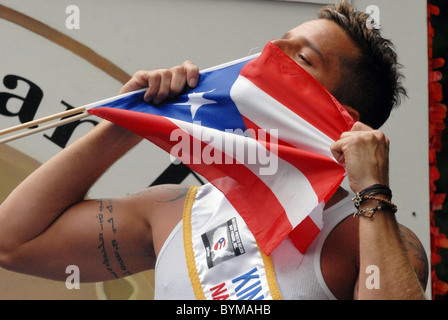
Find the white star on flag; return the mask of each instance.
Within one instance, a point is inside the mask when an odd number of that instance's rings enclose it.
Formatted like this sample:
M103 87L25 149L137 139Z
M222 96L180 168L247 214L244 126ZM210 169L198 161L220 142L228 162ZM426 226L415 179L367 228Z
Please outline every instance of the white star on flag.
M199 108L204 105L217 103L217 101L207 99L203 97L204 94L209 93L214 91L216 89L213 89L213 90L205 92L197 92L199 93L194 92L188 95L189 100L183 103L177 103L174 105L189 105L190 107L191 114L193 120L195 117L195 115Z

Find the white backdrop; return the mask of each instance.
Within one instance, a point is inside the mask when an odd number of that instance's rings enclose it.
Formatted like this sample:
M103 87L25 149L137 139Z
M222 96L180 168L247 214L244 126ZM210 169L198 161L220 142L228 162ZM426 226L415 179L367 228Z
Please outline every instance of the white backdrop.
M17 115L36 111L35 119L65 110L68 105L75 107L117 94L123 82L112 77L109 73L121 68L123 74L132 75L136 70L170 67L191 58L202 69L261 51L267 41L280 37L288 30L305 21L315 18L318 9L325 0L305 1L231 0L57 0L0 0L0 35L2 43L0 65L0 110L0 129L21 123ZM392 115L384 130L391 140L391 186L399 211L399 221L415 230L430 255L429 218L427 55L426 0L352 0L353 4L360 10L365 10L374 3L384 34L392 39L396 45L404 71L409 97ZM168 156L145 141L118 162L93 188L90 196L113 197L137 191L151 184L170 164ZM61 150L61 144L68 143L87 132L93 125L85 123L75 129L70 139L54 129L8 144L42 163ZM79 9L79 28L70 29L74 12L65 10L73 4ZM10 96L26 97L32 87L33 99L26 98L27 106L19 99ZM183 183L194 184L199 182L190 175ZM74 45L79 49L69 49L74 40L86 47ZM30 17L36 21L25 21L22 15ZM99 61L95 67L90 61ZM15 9L16 13L10 12L7 8Z

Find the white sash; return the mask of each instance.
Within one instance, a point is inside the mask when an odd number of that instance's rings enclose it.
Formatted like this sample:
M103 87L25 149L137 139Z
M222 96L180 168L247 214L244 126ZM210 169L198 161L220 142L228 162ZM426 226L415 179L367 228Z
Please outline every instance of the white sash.
M185 206L183 222L184 243L188 270L192 285L197 299L218 300L257 300L282 299L277 286L271 258L261 252L252 234L243 220L219 190L208 184L200 188L192 187L189 192Z

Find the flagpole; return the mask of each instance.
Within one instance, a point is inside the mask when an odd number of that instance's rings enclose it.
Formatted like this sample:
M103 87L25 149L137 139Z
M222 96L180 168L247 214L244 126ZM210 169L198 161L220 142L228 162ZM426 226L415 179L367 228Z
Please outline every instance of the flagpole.
M50 121L61 118L77 114L85 111L87 109L83 106L81 107L75 108L49 116L31 121L12 127L6 129L0 130L0 136L31 127Z
M41 124L47 122L61 118L68 117L68 118L58 121L57 122L33 129L31 129L26 132L14 135L0 140L0 144L2 144L21 138L52 128L64 125L77 120L90 116L91 114L86 111L90 109L121 98L128 96L145 92L149 88L143 88L133 91L129 92L113 97L105 99L89 104L52 115L42 118L31 121L15 126L6 129L0 130L0 136L4 135L21 130L33 127Z
M78 110L76 112L72 112L74 115L62 120L29 130L0 140L0 144L2 144L22 138L36 133L44 131L49 129L67 124L90 116L91 114L86 111L78 114L80 111L85 110L85 106L68 111ZM56 113L55 115L33 121L25 123L21 125L13 127L8 129L2 130L0 135L2 135L23 129L31 127L35 125L50 121L62 117L59 115L67 116L67 112L58 113L59 117L56 117Z

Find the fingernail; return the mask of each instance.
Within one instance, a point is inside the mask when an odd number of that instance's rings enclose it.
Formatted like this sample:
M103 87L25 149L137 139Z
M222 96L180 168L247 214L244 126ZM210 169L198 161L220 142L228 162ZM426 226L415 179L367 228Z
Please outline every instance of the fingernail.
M191 87L195 87L196 86L198 82L197 78L192 78L188 81L188 85Z

